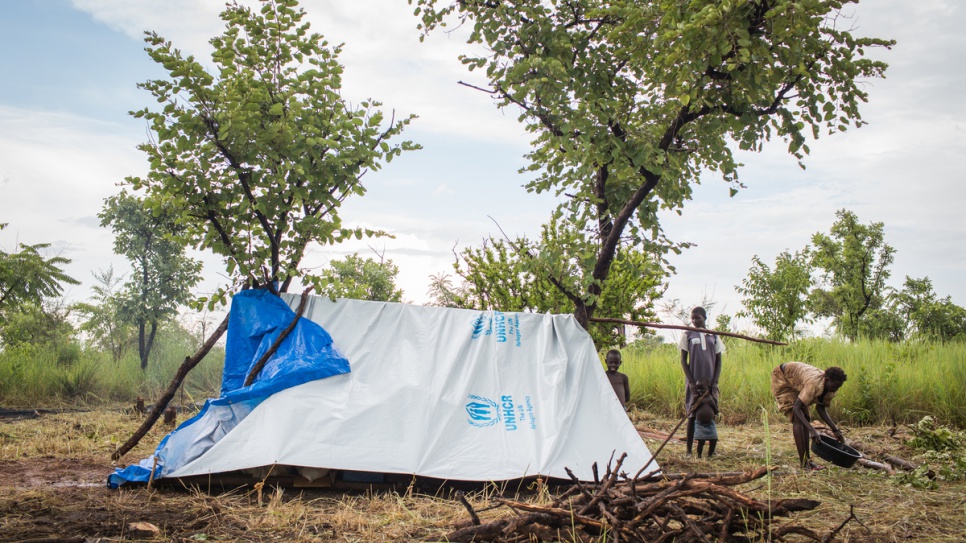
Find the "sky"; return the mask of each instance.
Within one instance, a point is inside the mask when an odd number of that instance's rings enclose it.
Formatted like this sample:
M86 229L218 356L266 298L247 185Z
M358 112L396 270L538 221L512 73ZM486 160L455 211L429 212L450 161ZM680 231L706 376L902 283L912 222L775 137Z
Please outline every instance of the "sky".
M876 0L847 8L855 35L896 39L894 49L869 51L870 56L890 63L886 78L865 83L870 102L861 109L866 126L808 142L811 151L802 170L781 141L770 142L762 153L741 155L740 180L748 187L730 198L727 184L709 173L681 214L663 214L662 223L670 239L695 245L670 261L678 271L670 279L665 298L689 306L713 300L711 315L739 312L742 298L734 289L746 277L754 255L771 264L782 250L802 250L815 232L828 232L839 208L854 211L862 223L883 222L887 242L897 250L890 285L899 287L905 276L931 278L936 292L966 306L966 192L959 166L964 163L966 107L966 7L957 0ZM208 40L224 30L218 15L224 2L195 0L23 0L4 4L0 35L0 223L10 223L0 234L0 248L11 252L17 244L51 243L50 252L73 260L65 270L83 284L66 288L68 301L86 300L95 281L91 273L113 266L117 273L128 273L127 261L112 253L112 234L99 226L98 211L126 176L145 174L148 165L135 146L147 140L146 124L127 114L153 102L136 84L165 74L144 53L143 32L151 29L198 58L209 59ZM535 236L557 202L552 196L527 193L523 187L528 178L518 172L530 147L516 111L496 109L488 96L457 83L475 80L456 59L467 47L457 34L434 33L421 44L412 9L405 0L302 0L313 29L334 44L345 43L340 61L345 67L343 97L353 103L374 97L397 115L418 115L402 136L424 146L365 176L366 196L349 200L340 213L344 223L385 230L395 236L313 251L305 264L316 267L351 253L389 259L400 268L397 280L407 302L426 303L430 274L452 273L453 253L491 236ZM225 282L222 264L208 256L202 292Z

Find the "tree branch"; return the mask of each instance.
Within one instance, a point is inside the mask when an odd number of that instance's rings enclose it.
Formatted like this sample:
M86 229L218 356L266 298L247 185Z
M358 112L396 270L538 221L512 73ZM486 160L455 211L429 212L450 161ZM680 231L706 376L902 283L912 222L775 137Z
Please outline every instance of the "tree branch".
M245 387L251 386L271 356L275 354L281 344L288 336L295 327L304 312L308 297L313 287L310 286L303 291L300 302L293 318L290 323L251 369L244 383Z

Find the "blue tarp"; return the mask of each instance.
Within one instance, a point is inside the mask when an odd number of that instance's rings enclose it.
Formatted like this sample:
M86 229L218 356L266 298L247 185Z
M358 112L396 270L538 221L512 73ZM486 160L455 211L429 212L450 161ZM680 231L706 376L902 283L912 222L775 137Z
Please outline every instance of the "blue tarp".
M162 477L200 456L232 429L266 398L279 391L311 381L350 372L349 362L332 344L332 338L320 325L301 317L295 327L268 361L251 386L243 387L244 382L251 369L291 322L295 315L294 311L276 295L264 290L250 290L236 294L232 299L227 334L225 364L220 398L208 400L196 416L186 421L163 439L152 456L124 469L117 469L108 479L108 487L115 488L127 482L148 482L154 467L154 478Z

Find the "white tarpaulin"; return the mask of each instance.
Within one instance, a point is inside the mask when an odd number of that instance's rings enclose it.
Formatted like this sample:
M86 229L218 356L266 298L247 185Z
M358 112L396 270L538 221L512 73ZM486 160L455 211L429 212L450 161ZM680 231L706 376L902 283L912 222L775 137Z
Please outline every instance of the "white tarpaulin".
M592 463L604 467L610 458L628 454L621 470L633 475L650 460L651 454L632 425L607 380L590 337L571 316L467 310L311 297L304 315L330 333L335 347L348 360L352 371L299 385L270 395L199 457L163 476L178 477L216 473L275 464L308 467L418 475L453 480L503 480L536 475L567 478L566 467L583 480L593 480ZM282 295L292 308L298 305L298 296ZM646 471L658 469L653 462Z

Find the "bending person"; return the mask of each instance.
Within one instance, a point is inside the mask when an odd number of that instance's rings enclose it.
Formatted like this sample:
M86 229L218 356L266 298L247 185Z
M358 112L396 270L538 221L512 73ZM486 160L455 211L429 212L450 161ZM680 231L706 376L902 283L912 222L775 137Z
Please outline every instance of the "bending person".
M789 417L793 427L793 435L802 468L814 470L825 469L809 460L810 439L819 439L819 432L812 426L809 411L812 404L821 418L840 442L844 442L843 436L828 414L826 409L847 377L843 369L835 366L822 370L802 362L789 362L780 365L773 370L771 377L771 389L782 413Z

